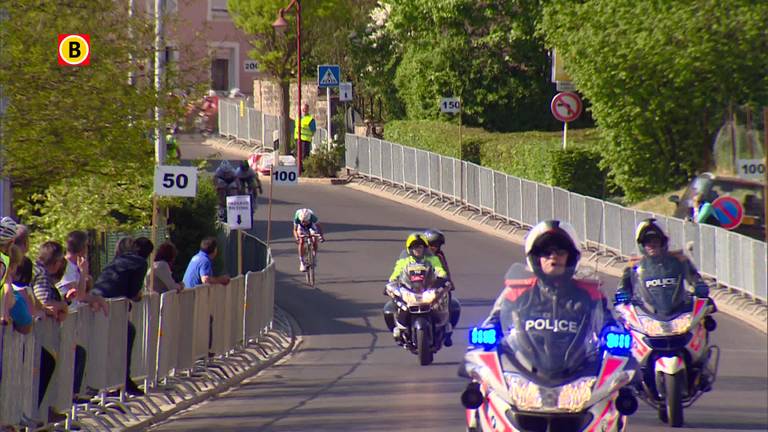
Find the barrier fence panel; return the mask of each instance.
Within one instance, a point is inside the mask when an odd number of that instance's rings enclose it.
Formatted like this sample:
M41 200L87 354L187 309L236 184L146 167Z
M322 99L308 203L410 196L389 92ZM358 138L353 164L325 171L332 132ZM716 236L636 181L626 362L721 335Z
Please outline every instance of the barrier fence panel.
M245 309L246 311L244 319L244 336L247 341L258 337L262 327L262 315L260 311L262 299L260 298L257 287L265 285L265 272L250 272L246 274L245 295Z
M695 245L695 249L691 254L692 258L701 271L710 275L715 275L717 271L716 242L715 227L710 225L701 225L692 223L688 223L684 225L686 245L689 241L693 241Z
M162 379L168 376L178 363L178 358L180 354L179 334L189 327L183 326L179 314L180 309L179 302L181 296L171 291L160 294L160 306L159 333L157 353L157 378ZM193 294L195 290L188 290L189 293Z
M359 172L369 177L371 175L370 166L370 149L369 138L358 138L358 148L359 168Z
M441 190L441 176L440 169L441 171L440 157L438 154L432 153L428 153L429 184L429 187L432 192L440 194Z
M684 223L682 220L674 218L668 218L667 223L667 234L669 238L669 248L681 250L685 249L685 232Z
M39 355L35 355L35 334L22 335L15 331L12 326L8 325L0 328L0 338L2 338L2 379L0 385L0 424L17 424L21 422L23 414L30 417L34 414L37 403L37 386L34 382L34 371L39 369Z
M482 209L493 211L494 209L494 171L483 167L479 167L479 183L480 200L479 204Z
M494 213L503 218L508 218L509 213L508 206L508 198L507 175L493 171L494 181L494 188L493 192L494 196Z
M357 136L351 134L347 134L345 138L345 159L346 167L348 168L357 170L358 168Z
M416 182L418 187L423 190L429 190L429 163L428 152L421 150L416 150Z
M729 256L731 255L730 245L728 241L728 232L724 230L715 230L715 239L716 249L715 253L716 273L718 281L727 285L731 285L730 280Z
M175 316L177 321L177 328L180 329L176 334L178 349L176 367L180 369L192 368L195 358L194 346L195 342L195 334L193 329L196 322L195 315L195 309L197 290L184 289L178 296L177 304L178 312Z
M250 135L249 117L245 109L241 110L239 106L236 105L236 110L237 112L236 119L238 127L238 131L237 138L244 140L248 140Z
M571 221L569 210L569 192L561 188L556 188L556 186L553 190L553 218L558 220Z
M196 292L195 298L193 320L194 320L193 329L193 347L192 352L194 360L205 358L208 354L209 347L211 318L209 307L210 303L209 295L210 291L210 285L200 285L194 288Z
M393 180L392 147L392 143L385 141L381 141L381 166L382 164L381 174L382 178L386 180L391 182Z
M396 144L392 144L392 157L393 155L392 168L393 172L392 179L394 184L402 186L404 183L405 176L404 159L404 149L402 145Z
M768 298L768 250L766 247L766 243L753 240L751 242L751 246L754 263L753 271L754 280L753 285L755 288L754 295L764 301Z
M371 176L376 178L381 179L382 175L382 162L381 141L372 137L369 141L370 163L370 170Z
M455 185L454 180L457 179L456 174L453 169L454 159L446 156L440 156L440 192L444 197L453 199L458 195L454 189Z
M474 163L465 162L465 183L466 193L465 198L466 204L476 209L480 209L480 167Z
M630 256L636 254L637 250L636 250L634 238L635 222L635 210L629 208L619 207L620 211L620 221L615 221L611 223L619 225L619 229L621 249L620 250L621 254L625 256Z
M230 137L234 137L238 136L239 132L238 127L238 119L237 106L232 103L228 103L226 111L227 115L227 125L229 134L227 135Z
M522 183L521 179L513 176L507 176L507 192L508 196L507 200L508 204L508 218L518 222L523 221L522 187Z
M115 387L122 386L125 381L127 364L128 310L129 300L121 298L109 300L109 314L108 318L109 326L109 333L108 337L109 345L107 359L108 368L107 373L107 387Z
M578 236L581 241L586 241L587 236L586 231L587 220L586 215L586 204L585 197L582 195L574 193L569 193L569 210L570 220Z
M209 289L209 301L208 306L209 310L209 314L212 320L211 329L210 351L218 355L222 355L226 353L229 339L229 332L231 327L228 315L227 306L230 302L229 296L230 292L229 286L215 285L211 285Z
M527 180L521 179L522 205L522 222L529 226L534 226L539 220L538 216L537 191L537 184Z
M54 407L58 410L68 411L72 404L72 392L74 379L75 359L75 335L77 310L75 310L61 323L49 318L44 319L35 324L35 336L41 346L53 356L55 362L55 366L40 407L39 413L47 413L48 407Z
M603 227L605 223L604 218L603 202L597 199L589 197L585 197L585 218L586 222L585 227L585 240L595 243L603 243L605 238L604 236Z
M416 187L417 185L416 170L417 172L417 163L416 150L411 148L403 147L403 184L409 186Z
M728 232L726 237L729 247L730 254L728 256L729 278L729 285L732 287L743 287L742 278L743 272L739 270L739 264L743 263L741 252L742 252L741 243L743 236L730 232Z
M536 195L537 207L537 222L543 220L549 220L553 219L553 192L552 187L545 185L537 184Z
M621 216L621 211L622 207L615 204L606 202L604 205L604 214L603 219L605 222L604 224L603 243L612 250L620 253L622 249Z
M245 301L245 276L241 276L235 279L236 283L229 282L231 291L230 302L228 308L230 312L230 338L228 346L232 348L240 345L243 340L244 308Z
M250 131L250 140L259 142L263 145L265 144L262 140L262 131L261 116L259 112L254 109L249 108L248 111L249 121L251 126Z

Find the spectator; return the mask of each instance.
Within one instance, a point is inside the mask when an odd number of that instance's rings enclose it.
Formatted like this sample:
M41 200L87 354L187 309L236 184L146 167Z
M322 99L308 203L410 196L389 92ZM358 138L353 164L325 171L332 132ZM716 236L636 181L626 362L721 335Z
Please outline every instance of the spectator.
M227 285L230 280L229 275L213 276L213 262L218 252L216 239L213 237L207 237L201 241L200 250L191 260L185 272L183 280L184 285L191 288L201 284L218 284Z
M125 297L133 301L140 301L143 282L148 266L147 260L153 249L152 241L145 237L140 237L133 241L133 249L117 255L113 261L107 265L99 276L94 285L93 294L106 298L114 298ZM136 327L129 321L127 335L127 350L125 386L125 390L129 395L138 396L145 394L130 377L131 360L132 350L136 334Z
M24 256L20 248L16 244L11 244L9 251L10 261L8 268L8 279L13 286L14 303L10 308L10 316L13 322L14 329L22 334L28 334L32 331L33 325L33 311L22 294L31 281L32 266L30 260ZM26 267L25 263L30 263ZM17 284L20 285L17 289Z
M702 193L698 193L693 198L693 221L702 224L708 224L720 227L721 225L714 211L714 208L710 202L704 197Z
M134 240L131 236L120 237L116 245L114 258L116 258L121 255L125 253L133 250L133 246Z
M179 292L184 289L184 283L176 282L173 278L171 269L177 255L177 250L174 244L170 242L165 242L159 246L156 252L153 264L154 281L151 280L152 271L148 272L145 279L145 285L160 294L171 290Z
M295 122L296 124L294 135L295 141L297 145L296 156L305 159L310 155L311 149L311 145L316 129L316 122L313 116L309 112L309 104L304 103L302 107L302 117Z
M90 278L88 261L86 256L87 248L87 234L82 231L71 231L67 237L67 251L65 257L66 266L62 269L63 273L56 286L61 296L69 305L74 301L78 301L90 304L93 311L102 310L106 316L107 310L107 303L100 297L87 292L88 281Z
M62 323L66 319L68 312L68 306L56 288L53 274L59 272L66 263L63 246L59 242L49 241L41 245L38 256L33 268L32 285L36 299L40 302L46 315ZM56 365L55 358L47 348L43 347L41 351L41 358L38 405L42 402L44 396ZM83 347L76 345L75 350L75 364L73 391L75 395L79 393L85 369L86 353ZM62 421L65 417L52 407L48 411L48 422Z
M17 234L17 226L14 220L8 217L3 217L0 221L0 321L3 325L7 324L10 314L10 310L14 302L13 290L9 288L10 284L9 272L10 258L10 248L14 241Z

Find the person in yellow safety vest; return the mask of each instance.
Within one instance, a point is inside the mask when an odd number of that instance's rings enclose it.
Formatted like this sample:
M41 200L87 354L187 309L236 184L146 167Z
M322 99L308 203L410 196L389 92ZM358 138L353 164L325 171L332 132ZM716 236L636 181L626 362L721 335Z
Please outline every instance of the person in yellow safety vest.
M0 303L2 303L2 308L0 311L0 322L5 325L10 317L10 310L14 303L13 289L9 286L11 281L8 277L10 266L10 248L13 243L17 233L17 226L14 220L8 217L3 217L0 221Z
M310 154L311 148L311 144L316 128L316 123L314 117L309 112L309 104L305 103L302 107L302 117L300 121L296 123L294 137L297 144L297 149L300 148L302 159L306 158ZM296 156L298 159L298 152Z

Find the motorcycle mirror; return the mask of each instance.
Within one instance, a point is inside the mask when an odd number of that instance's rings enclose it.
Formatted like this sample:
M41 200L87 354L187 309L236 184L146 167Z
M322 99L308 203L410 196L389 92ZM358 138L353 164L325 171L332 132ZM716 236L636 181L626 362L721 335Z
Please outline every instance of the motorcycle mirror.
M461 401L463 406L469 409L477 409L482 405L484 398L480 390L480 384L476 382L471 382L464 391L461 396Z
M708 316L704 318L704 326L707 331L710 332L714 331L717 327L717 323L712 317Z

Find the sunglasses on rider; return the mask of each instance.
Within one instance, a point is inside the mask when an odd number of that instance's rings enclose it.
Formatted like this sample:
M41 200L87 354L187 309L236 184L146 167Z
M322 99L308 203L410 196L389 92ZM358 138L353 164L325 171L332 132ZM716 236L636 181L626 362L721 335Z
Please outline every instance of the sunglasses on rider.
M568 250L566 249L561 248L553 246L542 249L539 254L540 257L548 257L553 255L553 254L560 257L565 256L568 254Z

